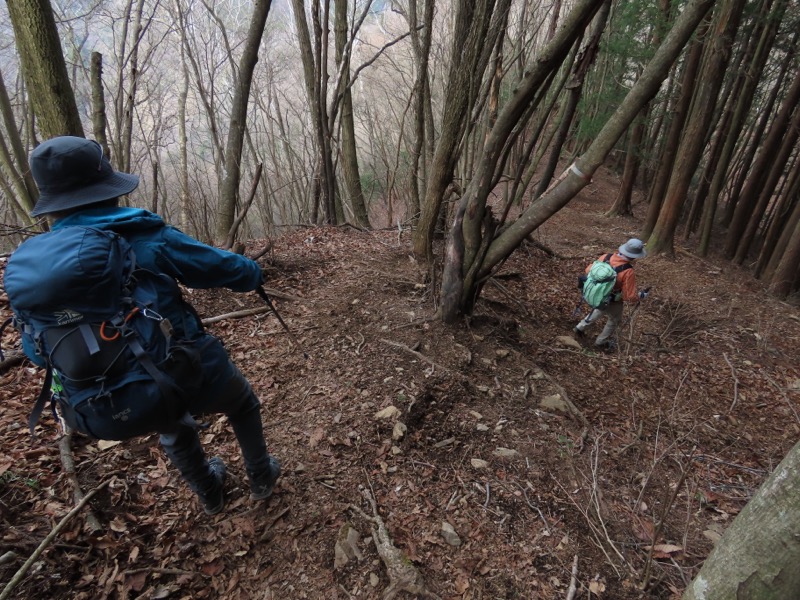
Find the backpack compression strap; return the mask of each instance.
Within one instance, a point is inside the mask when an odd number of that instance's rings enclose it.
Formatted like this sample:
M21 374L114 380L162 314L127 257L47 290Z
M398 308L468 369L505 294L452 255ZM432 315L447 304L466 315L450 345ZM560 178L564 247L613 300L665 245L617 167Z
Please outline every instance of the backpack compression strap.
M53 373L52 366L47 365L45 379L39 394L32 410L29 416L28 423L31 434L35 436L34 429L40 418L46 403L51 398L51 387L53 379Z

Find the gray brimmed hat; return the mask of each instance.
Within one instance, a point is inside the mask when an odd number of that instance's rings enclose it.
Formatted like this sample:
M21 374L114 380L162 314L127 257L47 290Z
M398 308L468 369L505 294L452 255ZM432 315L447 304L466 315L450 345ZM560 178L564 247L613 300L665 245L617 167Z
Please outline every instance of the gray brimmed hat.
M79 207L123 196L133 191L140 183L137 175L114 171L109 161L105 158L101 145L95 141L73 136L59 136L43 142L32 152L30 160L31 172L41 194L30 216L35 216Z
M644 247L645 244L640 240L635 238L632 238L618 248L619 255L620 254L627 257L633 259L643 258L647 256L647 253Z

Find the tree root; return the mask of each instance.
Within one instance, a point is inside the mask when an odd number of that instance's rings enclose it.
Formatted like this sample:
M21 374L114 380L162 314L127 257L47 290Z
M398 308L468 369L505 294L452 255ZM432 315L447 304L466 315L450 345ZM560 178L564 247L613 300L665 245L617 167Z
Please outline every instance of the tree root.
M376 502L369 490L365 488L361 491L371 506L374 516L369 516L359 507L351 504L350 508L375 525L371 532L378 554L386 566L389 583L383 595L383 600L392 600L399 592L404 591L419 597L441 600L438 596L428 589L421 574L404 553L394 545L384 522L378 512Z

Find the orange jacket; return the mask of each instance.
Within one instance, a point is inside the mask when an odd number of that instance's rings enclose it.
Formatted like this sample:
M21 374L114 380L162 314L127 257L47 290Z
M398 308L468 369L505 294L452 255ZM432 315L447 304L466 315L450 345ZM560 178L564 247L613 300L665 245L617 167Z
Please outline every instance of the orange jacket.
M616 294L621 293L622 300L626 302L638 302L639 298L636 286L635 277L633 268L629 268L617 274L616 282L612 291ZM609 262L613 269L631 261L627 258L618 253L612 253ZM601 261L605 259L608 254L602 254L596 259ZM592 266L590 263L586 268L585 272L588 273Z

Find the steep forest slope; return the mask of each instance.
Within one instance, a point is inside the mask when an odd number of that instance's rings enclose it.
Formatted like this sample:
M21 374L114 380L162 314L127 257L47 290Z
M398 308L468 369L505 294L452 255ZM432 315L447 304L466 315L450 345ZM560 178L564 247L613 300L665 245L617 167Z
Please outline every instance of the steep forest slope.
M306 360L269 313L210 324L260 394L271 450L281 459L285 473L269 506L251 506L233 436L223 418L212 418L203 438L210 453L221 455L229 464L226 511L206 518L151 436L112 446L77 437L72 441L77 478L84 493L106 484L54 539L10 596L14 598L382 598L391 585L399 598L423 597L423 588L441 598L564 598L573 584L582 598L672 598L686 586L715 541L800 434L800 310L766 295L743 270L680 250L674 258L651 257L636 265L640 285L654 288L649 299L628 316L616 352L598 354L589 343L571 339L577 295L575 278L589 260L639 232L640 220L602 217L613 197L609 183L590 186L507 262L498 278L488 283L474 317L451 328L431 319L436 301L410 258L408 231L361 232L350 228L307 228L275 240L265 264L271 287L297 299L275 304L309 356ZM42 375L24 364L6 371L0 380L0 509L2 516L0 580L5 584L73 505L73 487L62 466L55 423L44 417L34 441L24 425ZM204 318L260 305L257 296L215 291L189 293ZM371 498L389 537L371 537L376 525ZM393 546L405 555L387 567L381 557ZM101 527L91 532L88 508ZM0 317L8 316L7 299L1 298Z

